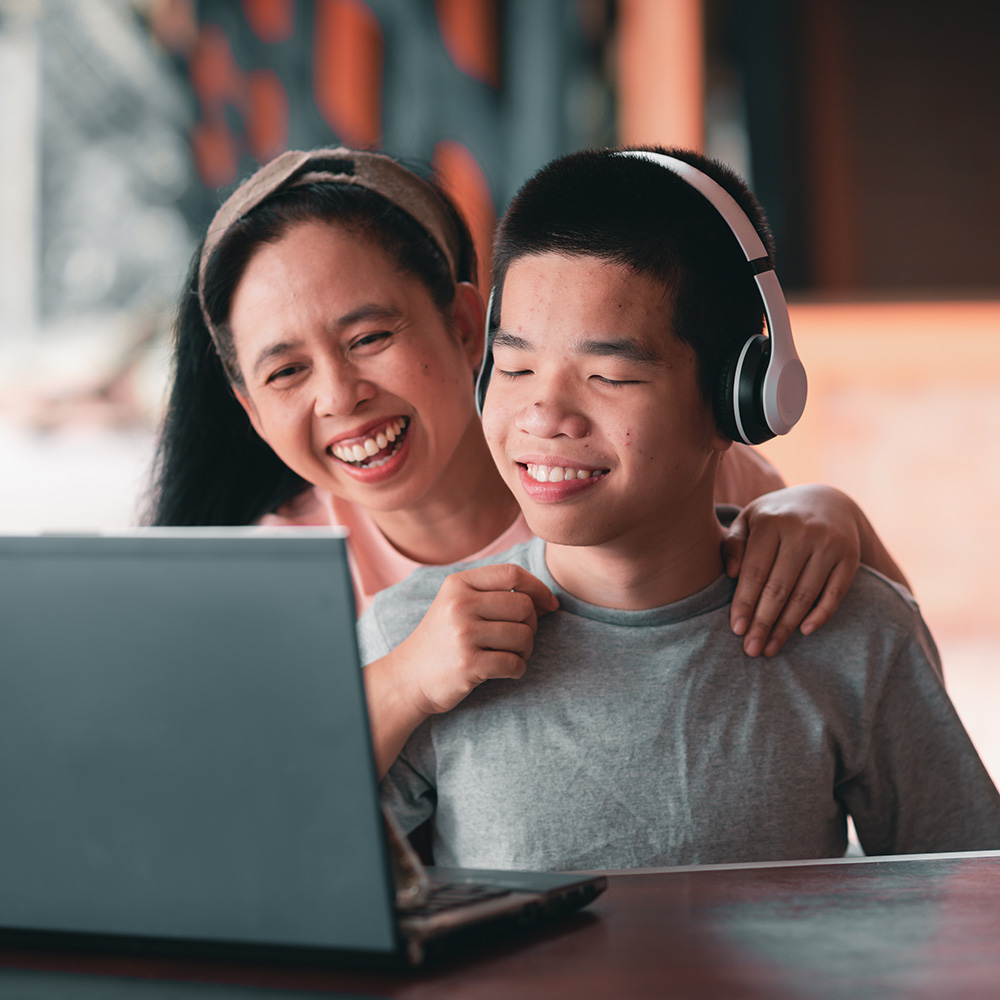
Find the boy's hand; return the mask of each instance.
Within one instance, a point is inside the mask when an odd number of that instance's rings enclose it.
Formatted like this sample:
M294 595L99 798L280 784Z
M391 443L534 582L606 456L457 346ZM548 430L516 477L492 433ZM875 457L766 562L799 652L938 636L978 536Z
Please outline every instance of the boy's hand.
M461 571L446 578L422 622L391 655L397 662L397 678L411 691L415 707L424 715L446 712L463 700L474 688L487 679L522 677L532 650L538 617L555 609L559 603L543 583L523 568L512 564L497 564Z
M731 627L736 634L744 636L744 650L749 656L776 654L797 626L806 635L828 622L845 596L861 563L863 530L871 529L856 503L832 487L809 485L789 488L761 496L745 507L735 519L723 542L722 549L728 575L739 578L731 609Z

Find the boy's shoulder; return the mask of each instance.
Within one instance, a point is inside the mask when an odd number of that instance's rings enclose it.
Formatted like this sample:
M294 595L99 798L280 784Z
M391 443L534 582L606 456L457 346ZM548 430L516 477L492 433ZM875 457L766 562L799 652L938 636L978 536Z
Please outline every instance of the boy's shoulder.
M868 567L861 565L846 596L827 624L807 637L793 636L777 657L786 657L796 670L810 672L821 666L822 676L830 683L838 676L851 684L876 682L901 665L923 663L939 676L943 674L938 650L917 603L908 590Z
M893 624L906 628L910 626L915 618L920 618L919 606L909 590L869 567L861 565L845 598L829 624L839 621L846 628L866 628L875 625L883 627Z

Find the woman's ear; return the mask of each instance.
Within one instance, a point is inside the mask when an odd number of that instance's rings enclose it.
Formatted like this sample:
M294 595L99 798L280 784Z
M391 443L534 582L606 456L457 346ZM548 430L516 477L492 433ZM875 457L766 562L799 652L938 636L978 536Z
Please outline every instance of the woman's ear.
M475 286L467 282L458 282L456 286L455 298L452 307L452 319L456 334L474 370L477 369L482 359L485 334L485 306L481 295Z
M251 400L244 390L239 388L230 381L230 388L239 403L246 413L249 420L255 431L261 439L267 441L262 431L257 412Z
M723 432L716 428L712 438L712 444L713 450L717 451L721 455L730 449L734 442Z

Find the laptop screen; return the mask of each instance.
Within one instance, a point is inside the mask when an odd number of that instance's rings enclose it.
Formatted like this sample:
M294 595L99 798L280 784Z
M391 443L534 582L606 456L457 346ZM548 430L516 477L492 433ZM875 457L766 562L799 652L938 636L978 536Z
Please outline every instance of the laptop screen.
M0 928L133 936L191 941L388 951L396 946L392 883L385 846L356 641L353 599L343 536L323 529L152 529L120 534L0 537Z

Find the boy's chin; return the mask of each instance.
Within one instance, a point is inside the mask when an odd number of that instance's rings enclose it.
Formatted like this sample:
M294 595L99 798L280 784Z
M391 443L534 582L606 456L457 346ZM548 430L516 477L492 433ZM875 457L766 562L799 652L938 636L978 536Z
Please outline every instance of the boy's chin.
M608 541L604 532L591 525L568 523L555 523L553 518L533 516L528 511L524 511L526 521L533 534L550 544L573 547L596 546Z

